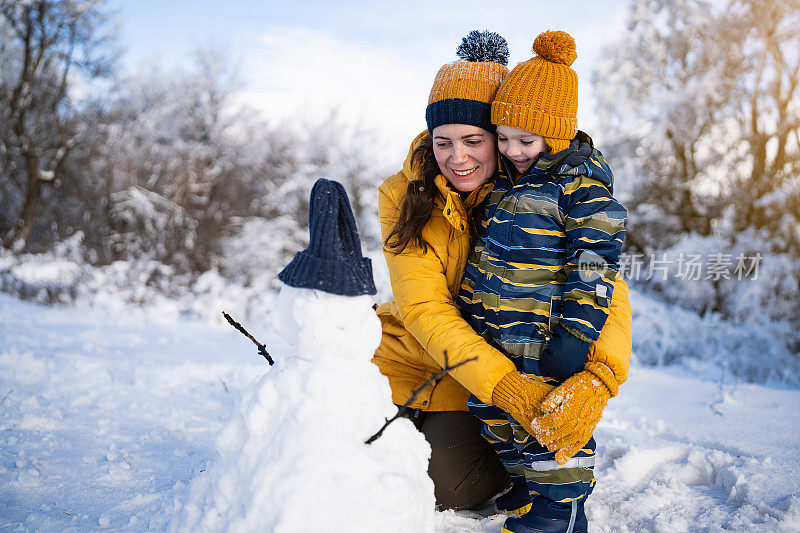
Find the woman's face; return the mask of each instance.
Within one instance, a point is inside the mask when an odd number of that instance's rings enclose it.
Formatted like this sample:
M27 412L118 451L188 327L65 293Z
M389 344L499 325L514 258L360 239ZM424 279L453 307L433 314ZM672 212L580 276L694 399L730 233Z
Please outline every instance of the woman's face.
M495 136L483 129L476 126L460 124L446 124L433 129L433 151L441 172L452 186L459 192L470 192L481 186L494 175L496 167L496 143Z

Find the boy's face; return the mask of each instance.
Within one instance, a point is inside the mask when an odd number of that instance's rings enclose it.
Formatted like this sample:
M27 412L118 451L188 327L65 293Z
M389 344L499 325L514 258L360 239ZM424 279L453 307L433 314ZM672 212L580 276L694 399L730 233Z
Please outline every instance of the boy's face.
M496 168L496 147L494 135L479 127L462 124L446 124L434 128L432 135L434 155L442 173L451 185L459 192L469 192L478 188L493 176Z
M512 162L520 174L524 173L530 166L537 155L541 153L550 151L543 136L537 135L521 129L503 125L497 125L497 131L498 147L500 152Z

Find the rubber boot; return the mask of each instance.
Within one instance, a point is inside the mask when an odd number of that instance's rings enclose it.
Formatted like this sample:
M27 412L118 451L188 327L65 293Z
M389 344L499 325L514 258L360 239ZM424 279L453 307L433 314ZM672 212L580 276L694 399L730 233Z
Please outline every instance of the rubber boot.
M531 508L532 497L524 479L514 478L512 487L506 492L495 499L495 507L497 512L511 516L519 516L528 512Z
M588 522L583 507L576 502L569 508L555 508L551 505L547 506L541 502L542 498L536 498L530 511L521 516L508 518L502 529L502 533L588 533Z

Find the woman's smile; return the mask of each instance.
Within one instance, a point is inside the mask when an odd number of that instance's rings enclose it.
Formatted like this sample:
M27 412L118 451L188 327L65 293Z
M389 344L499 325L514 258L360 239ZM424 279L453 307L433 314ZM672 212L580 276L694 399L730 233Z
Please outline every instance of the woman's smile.
M466 177L468 176L478 169L478 167L476 166L472 168L467 170L459 171L461 170L452 169L453 172L457 175L462 177Z

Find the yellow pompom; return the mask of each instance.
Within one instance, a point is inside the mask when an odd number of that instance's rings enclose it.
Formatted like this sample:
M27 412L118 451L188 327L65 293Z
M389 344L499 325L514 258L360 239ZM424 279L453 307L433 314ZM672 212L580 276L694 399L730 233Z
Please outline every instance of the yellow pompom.
M577 58L575 41L568 33L560 31L547 31L538 35L533 44L533 52L545 60L570 66Z

